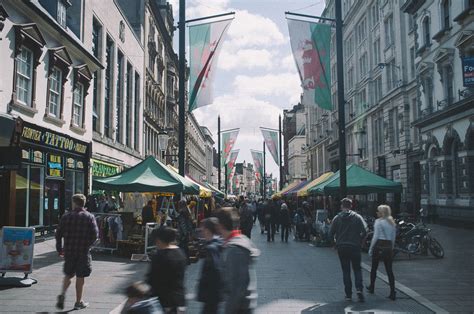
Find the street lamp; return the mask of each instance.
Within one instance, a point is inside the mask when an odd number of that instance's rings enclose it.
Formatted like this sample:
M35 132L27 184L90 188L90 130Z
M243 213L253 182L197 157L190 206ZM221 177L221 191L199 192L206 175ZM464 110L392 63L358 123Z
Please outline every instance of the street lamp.
M158 145L160 152L165 151L166 151L167 147L168 147L169 135L165 130L161 130L158 134Z

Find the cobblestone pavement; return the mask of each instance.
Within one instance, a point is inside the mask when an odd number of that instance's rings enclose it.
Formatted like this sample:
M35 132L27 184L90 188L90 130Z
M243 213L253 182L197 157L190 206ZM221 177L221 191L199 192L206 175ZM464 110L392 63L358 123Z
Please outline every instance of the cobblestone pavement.
M254 230L253 240L263 252L256 265L259 295L257 313L337 313L360 312L395 313L407 312L414 313L431 313L431 311L400 291L396 303L385 298L389 292L388 285L379 280L375 295L366 295L366 303L345 302L339 261L334 249L313 247L307 243L290 241L286 244L277 239L275 243L266 243L266 236L261 236L258 230ZM0 312L54 312L55 297L60 289L62 274L62 262L54 251L54 241L47 241L36 245L35 269L32 277L38 279L38 284L28 288L13 288L0 291ZM103 254L94 254L93 270L92 277L86 282L85 299L91 303L90 307L80 313L106 313L116 308L124 301L123 290L130 282L142 279L147 267L147 263L135 262ZM201 266L198 262L187 269L187 291L191 299L194 293ZM198 302L191 300L188 303L188 313L200 313L201 306ZM74 299L74 289L69 289L65 308L71 310ZM396 274L400 273L399 262L395 267ZM368 273L364 271L364 280L368 280Z
M438 225L429 225L432 231L432 236L436 238L441 244L445 251L445 255L443 259L436 259L429 252L428 256L413 256L410 258L406 255L401 254L397 256L394 265L395 276L397 281L413 290L450 313L474 313L474 231L465 229L454 228ZM370 260L368 256L365 256L365 262L370 266ZM378 268L385 274L384 266Z

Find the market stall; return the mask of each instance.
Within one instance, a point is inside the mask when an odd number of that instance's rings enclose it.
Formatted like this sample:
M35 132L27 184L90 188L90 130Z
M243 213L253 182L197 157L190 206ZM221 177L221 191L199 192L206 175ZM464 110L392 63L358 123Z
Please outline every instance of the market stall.
M276 193L273 194L271 198L274 199L278 199L282 197L282 194L292 189L299 184L300 181L295 181L293 182L284 188L280 191Z

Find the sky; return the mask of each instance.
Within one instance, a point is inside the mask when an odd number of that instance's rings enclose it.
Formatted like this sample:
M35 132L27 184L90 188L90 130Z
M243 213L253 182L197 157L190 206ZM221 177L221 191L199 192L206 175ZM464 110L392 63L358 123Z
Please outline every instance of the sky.
M283 109L290 109L298 103L301 92L300 81L291 51L287 24L284 12L288 11L305 14L320 15L324 8L325 0L187 0L186 19L213 15L233 11L237 13L229 29L217 63L214 67L215 75L213 104L192 111L201 125L206 126L211 130L217 147L217 116L221 116L221 129L241 128L234 149L241 149L236 162L253 162L249 149L262 150L263 138L259 128L264 127L278 129L278 116L283 114ZM278 177L278 167L267 150L266 167L268 173ZM176 25L179 0L168 0L173 6ZM178 32L174 34L177 40Z

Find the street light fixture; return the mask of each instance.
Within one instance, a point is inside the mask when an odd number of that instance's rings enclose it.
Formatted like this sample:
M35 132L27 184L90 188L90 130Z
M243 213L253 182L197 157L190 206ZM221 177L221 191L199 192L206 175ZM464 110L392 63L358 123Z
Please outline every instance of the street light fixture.
M166 151L168 146L169 138L169 134L165 130L161 130L158 134L158 146L160 151Z

